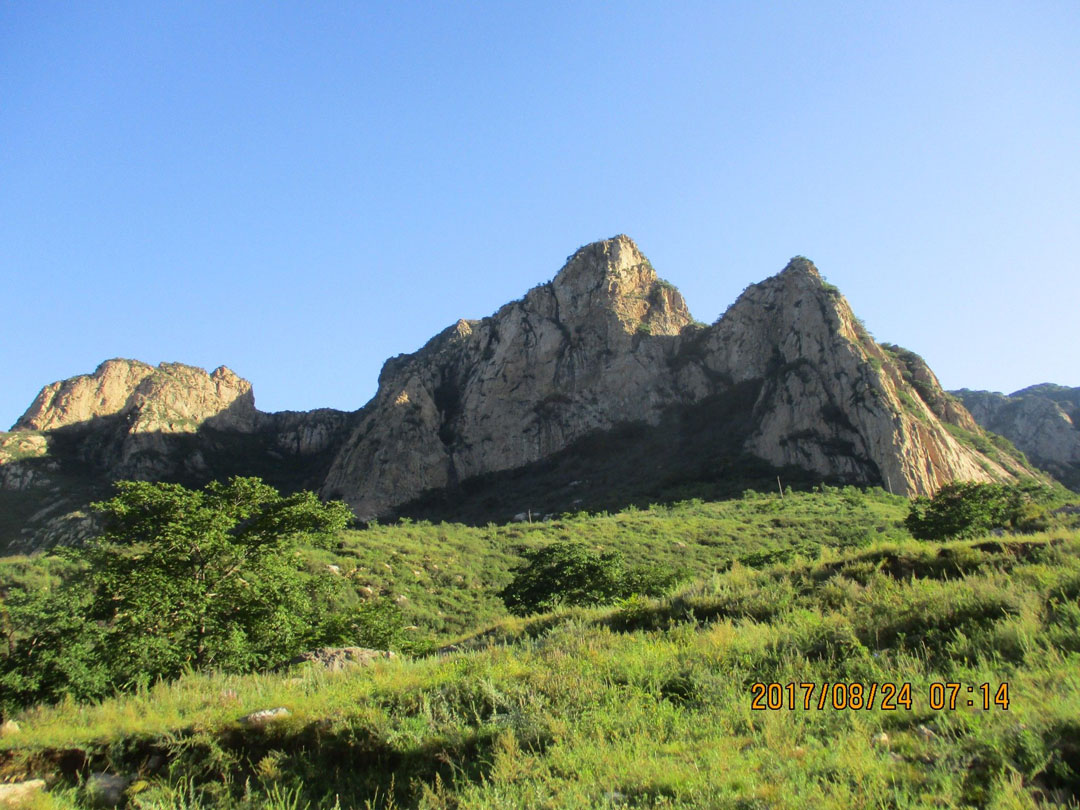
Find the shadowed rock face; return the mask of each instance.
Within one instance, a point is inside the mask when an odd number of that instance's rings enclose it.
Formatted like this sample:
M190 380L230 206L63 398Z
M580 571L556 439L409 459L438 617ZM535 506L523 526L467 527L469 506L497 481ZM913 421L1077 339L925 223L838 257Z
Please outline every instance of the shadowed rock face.
M261 475L282 488L321 487L323 496L346 499L360 517L377 517L432 491L466 493L472 481L561 459L552 469L563 469L579 450L602 458L609 489L629 477L739 476L745 462L793 468L824 478L885 486L899 494L929 493L953 479L1007 480L1028 470L1008 454L982 455L971 444L979 429L961 403L944 392L922 359L897 347L874 343L837 290L824 282L811 262L799 256L777 275L749 287L712 327L694 322L679 291L662 280L630 238L620 236L580 248L554 278L482 320L458 320L417 352L386 361L374 399L352 415L332 410L271 414L258 412L250 384L223 366L211 373L189 366L110 359L91 374L47 385L9 434L0 434L0 489L61 493L57 474L100 483L121 478L201 481L233 474ZM635 459L633 471L620 466L622 457ZM40 515L54 507L43 501Z
M922 394L907 382L903 360L877 345L857 320L845 299L833 288L824 284L813 263L798 257L778 275L748 289L710 330L702 360L703 367L736 380L761 379L765 384L755 408L758 426L746 446L756 455L778 465L789 465L865 483L881 483L899 494L926 494L953 479L984 480L1013 477L1020 468L991 461L953 439L943 421L971 423L970 417L956 403L936 414L928 403L946 399L935 378L918 356L906 352L926 370Z
M668 409L744 393L748 382L760 383L745 450L777 466L791 465L829 477L888 486L899 494L930 493L950 479L1009 479L1023 470L1017 462L989 460L952 437L941 421L975 427L965 409L944 393L922 360L907 352L907 361L880 348L861 328L843 297L824 282L808 259L796 258L778 275L748 289L712 327L695 326L678 291L658 279L650 264L629 238L621 236L580 249L553 280L481 321L460 321L414 354L393 358L383 367L378 393L331 467L322 494L346 499L360 516L372 517L429 489L450 486L477 475L517 468L556 453L588 434L630 422L656 424ZM918 365L920 391L904 379Z
M223 366L212 372L183 364L165 363L155 367L133 360L116 359L103 362L94 373L46 385L10 433L0 433L0 515L0 548L21 551L78 540L94 528L85 513L86 504L109 495L109 482L121 479L178 481L192 486L232 475L258 475L281 489L318 488L325 477L331 454L347 433L353 415L327 409L303 413L265 414L255 408L251 384Z
M1040 384L1006 395L999 393L964 389L953 392L964 404L982 427L1007 438L1039 467L1046 470L1072 489L1080 492L1080 388L1070 388L1049 384Z
M663 373L678 347L678 334L693 323L680 293L659 281L652 267L629 238L623 236L579 249L555 278L481 321L462 321L441 333L415 354L395 357L384 365L376 398L368 405L360 423L333 463L323 493L346 499L361 516L373 516L430 488L442 487L479 474L522 466L556 452L589 432L630 421L656 422L663 408L679 399L672 377Z
M205 425L219 430L245 434L258 429L261 414L255 409L251 385L223 365L212 372L179 363L163 363L155 367L133 360L113 359L102 363L93 374L79 376L45 386L12 430L95 434L93 439L82 442L80 457L117 478L153 479L175 473L175 459L170 459L175 434L194 434ZM185 462L193 473L205 465L196 450Z

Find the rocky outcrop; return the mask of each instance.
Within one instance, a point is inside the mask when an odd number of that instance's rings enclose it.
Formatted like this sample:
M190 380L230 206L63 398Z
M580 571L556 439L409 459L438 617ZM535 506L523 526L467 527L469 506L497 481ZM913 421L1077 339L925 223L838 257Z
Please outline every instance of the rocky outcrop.
M397 657L392 651L372 649L354 646L346 647L324 647L301 654L289 660L288 665L310 663L330 671L339 671L343 669L354 667L369 667L380 661L391 660Z
M192 486L232 475L258 475L283 491L321 486L333 453L350 430L354 415L329 409L269 414L256 410L251 384L224 366L210 372L191 366L167 362L155 367L133 360L113 359L101 364L94 373L47 385L9 433L0 433L0 509L25 515L17 535L0 536L0 549L28 550L45 545L78 541L93 529L85 505L108 494L108 482L121 479L178 481Z
M997 392L962 390L953 392L963 403L982 427L1008 439L1036 465L1050 473L1072 489L1080 491L1080 388L1070 388L1049 384L1040 384L1005 395Z
M163 363L155 367L133 360L113 359L104 362L90 375L82 375L45 386L29 408L13 427L13 431L37 430L43 431L83 424L105 417L115 416L124 417L129 433L162 433L192 432L209 419L224 430L251 431L257 420L251 385L223 365L210 373L199 368L177 363Z
M204 426L233 433L251 433L259 427L260 415L255 408L251 385L223 365L210 373L199 368L177 363L163 363L156 367L132 360L114 359L102 363L94 373L56 382L43 388L31 406L12 428L13 435L32 430L82 437L79 458L116 478L153 479L172 475L180 471L195 475L206 470L206 462L198 448L189 448L183 459L175 458L173 434L194 434Z
M22 459L47 455L50 437L64 437L66 446L76 445L79 459L114 478L155 479L183 473L195 477L214 473L206 457L215 451L213 436L250 437L246 449L280 459L289 456L309 456L322 453L340 440L351 414L327 409L305 412L262 413L256 409L251 384L223 365L212 372L179 363L163 363L155 367L134 360L114 359L102 363L95 372L45 386L25 413L8 433L0 435L0 465L8 466L7 477L13 479L18 468L9 465Z
M521 467L565 449L584 436L627 423L656 424L673 408L725 400L755 389L750 430L743 449L777 466L790 465L829 477L885 485L902 494L928 493L952 479L1011 479L1025 470L1012 458L988 458L953 435L947 426L979 430L962 406L947 396L923 361L909 352L883 350L863 329L840 294L824 282L810 261L797 257L779 275L750 287L711 328L695 324L677 290L661 280L631 240L621 236L579 249L550 283L533 289L524 298L479 321L458 321L415 354L395 357L384 366L377 395L333 463L322 493L347 500L360 516L373 517L427 490L450 486L479 475Z
M973 424L963 408L953 403L944 406L945 395L933 374L914 353L890 353L874 342L838 291L824 283L812 262L800 257L792 260L780 274L748 289L706 335L700 367L715 377L734 381L763 380L762 392L754 406L758 425L746 446L756 455L779 466L789 465L864 483L879 483L899 494L926 494L955 479L976 480L1009 479L1021 471L1018 465L989 460L952 436L944 424ZM909 383L913 368L921 379L918 388ZM699 385L693 393L704 395Z

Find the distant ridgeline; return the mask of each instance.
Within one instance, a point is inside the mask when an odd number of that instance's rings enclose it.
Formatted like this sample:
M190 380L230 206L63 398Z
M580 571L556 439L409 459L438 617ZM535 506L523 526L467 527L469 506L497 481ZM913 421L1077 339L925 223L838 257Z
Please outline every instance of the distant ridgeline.
M1010 444L983 431L959 399L945 392L921 358L898 347L876 344L837 289L824 282L811 261L797 256L780 273L748 288L712 326L693 320L678 289L658 277L650 262L625 235L576 250L556 276L482 320L459 320L415 352L386 361L375 397L358 411L258 412L250 384L223 366L211 373L185 365L108 360L95 373L47 385L9 433L0 434L0 549L23 550L74 540L91 530L85 504L108 493L111 480L167 480L193 484L237 474L257 475L285 492L305 487L347 502L361 520L407 514L477 521L503 521L520 512L546 513L619 506L631 502L729 493L766 485L829 482L880 485L898 494L927 494L951 480L1003 481L1040 476Z
M1049 473L1071 489L1080 492L1080 389L1045 383L1017 391L1007 396L999 393L962 389L951 393L962 401L980 426L1008 439L1036 465Z

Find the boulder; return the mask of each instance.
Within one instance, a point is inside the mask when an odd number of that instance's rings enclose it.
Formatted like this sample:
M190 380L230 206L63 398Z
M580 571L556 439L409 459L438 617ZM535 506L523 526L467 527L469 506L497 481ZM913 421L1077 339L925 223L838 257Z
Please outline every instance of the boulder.
M10 719L0 724L0 738L10 737L20 733L21 729L17 722Z
M273 722L287 717L290 713L286 707L278 707L277 708L261 710L248 714L238 720L243 725L256 728L263 727Z
M102 772L94 772L85 784L85 792L91 804L97 807L117 807L122 805L125 799L124 792L131 782L130 778L119 775Z

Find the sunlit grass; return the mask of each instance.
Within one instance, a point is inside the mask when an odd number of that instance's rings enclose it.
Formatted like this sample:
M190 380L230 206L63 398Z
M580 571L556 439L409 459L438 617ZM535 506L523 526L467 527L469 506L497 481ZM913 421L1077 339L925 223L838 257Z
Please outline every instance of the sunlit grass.
M1074 807L1080 784L1080 532L1066 531L956 543L917 543L889 526L854 543L828 543L819 529L814 553L793 527L787 540L757 537L744 547L716 538L728 521L764 528L755 516L784 517L800 528L813 523L790 504L759 497L724 505L697 504L526 526L473 529L405 525L350 536L358 563L373 571L384 554L397 578L419 560L454 578L453 557L471 574L509 541L548 542L567 532L642 560L691 559L693 575L669 597L516 619L494 610L472 614L453 654L380 661L371 667L329 672L307 665L275 673L244 675L193 674L95 704L40 707L17 716L23 733L0 740L0 772L7 777L58 771L60 750L84 750L94 767L144 779L128 806L174 808L568 808L631 807L803 808ZM753 683L910 683L912 707L754 711L750 704ZM969 704L965 688L955 709L931 707L931 683L947 683L1009 685L1009 706ZM806 494L805 512L830 508L890 523L899 512L887 494L867 498L862 507L834 492L819 502ZM62 780L41 806L73 807L84 801L75 780ZM258 730L238 722L251 711L281 706L290 714ZM428 533L447 532L448 553ZM390 554L390 538L403 535L398 555ZM485 594L509 568L484 581ZM348 562L349 545L334 557Z

